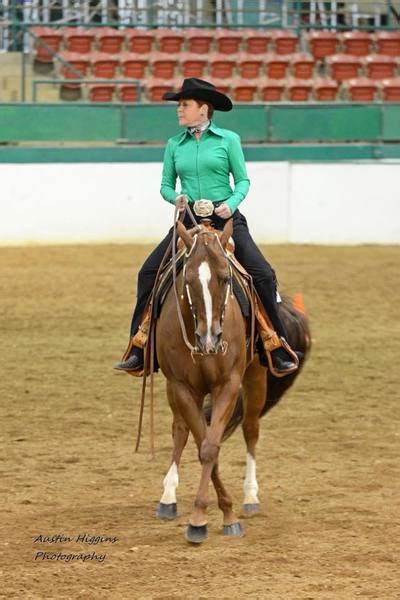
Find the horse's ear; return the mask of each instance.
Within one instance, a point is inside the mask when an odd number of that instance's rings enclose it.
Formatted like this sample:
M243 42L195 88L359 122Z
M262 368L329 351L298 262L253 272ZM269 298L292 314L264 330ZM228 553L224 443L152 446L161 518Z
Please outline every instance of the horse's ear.
M225 225L220 238L221 243L224 249L225 249L230 237L232 236L233 230L233 222L232 218L230 218Z
M193 238L191 234L186 228L181 221L177 221L176 228L177 226L177 232L181 239L182 239L188 250L192 247L193 242Z

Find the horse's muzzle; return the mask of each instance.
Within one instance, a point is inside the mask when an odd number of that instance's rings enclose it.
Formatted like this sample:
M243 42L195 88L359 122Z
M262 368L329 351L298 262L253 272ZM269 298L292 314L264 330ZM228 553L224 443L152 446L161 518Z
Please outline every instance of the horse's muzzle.
M213 334L209 335L203 335L195 334L196 340L196 346L199 352L206 354L216 354L223 349L222 332L216 335Z

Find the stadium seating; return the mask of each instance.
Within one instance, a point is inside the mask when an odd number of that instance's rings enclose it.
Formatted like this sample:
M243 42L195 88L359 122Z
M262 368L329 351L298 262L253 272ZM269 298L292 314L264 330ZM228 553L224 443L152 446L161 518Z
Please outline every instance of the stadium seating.
M371 52L372 48L373 41L373 37L370 33L366 32L358 31L348 31L339 36L340 41L341 40L343 51L346 54L357 56L367 56Z
M358 99L371 98L384 101L397 100L400 71L400 31L383 31L372 33L361 31L304 31L300 35L288 30L261 30L246 28L237 31L222 28L212 29L161 29L95 27L91 28L67 26L58 28L36 27L31 30L53 50L45 49L38 40L34 45L36 62L53 63L56 73L72 82L63 87L79 88L78 75L54 58L53 52L57 53L84 77L107 79L138 79L145 92L142 97L144 101L160 101L163 93L173 85L179 87L184 77L196 77L209 79L239 102L263 101L270 102L286 99L290 101L334 101L340 99ZM137 101L136 87L128 81L125 87L116 87L112 94L122 101ZM111 87L95 91L88 95L92 101L109 96Z
M293 76L298 79L312 79L315 65L315 60L313 56L309 54L305 53L298 53L291 56L290 63Z
M172 54L181 52L185 37L185 34L181 31L177 30L163 29L157 29L155 36L158 43L158 48L159 52L166 53L172 53Z
M262 57L257 54L251 54L243 53L238 55L236 64L239 72L240 77L247 79L253 79L259 77L260 73L263 63Z
M185 53L181 53L179 57L179 62L181 67L182 77L186 78L191 77L203 78L205 76L205 72L208 62L207 56L203 54L195 54L187 52Z
M110 54L98 52L93 52L90 56L92 71L93 76L97 78L109 78L111 79L116 77L116 71L119 64L119 59L116 57Z
M153 43L155 39L155 34L152 30L136 29L125 29L125 36L127 43L127 51L143 54L149 54L152 50Z
M188 52L195 54L206 54L210 52L212 44L214 40L215 32L210 30L200 29L187 29L185 33L187 44L187 48Z
M271 31L262 31L249 29L243 32L243 38L245 41L245 45L244 50L249 54L260 54L268 52L271 41Z
M332 78L341 81L358 77L361 66L361 57L344 54L335 54L326 58L326 62L330 69L330 74Z
M315 79L313 86L313 96L315 100L320 101L335 101L337 97L339 86L338 82L332 79L322 78L320 79Z
M348 97L351 101L362 102L371 102L375 100L375 96L378 89L378 85L376 81L363 77L361 77L347 80L343 88L347 91Z
M122 76L127 78L140 79L144 79L146 69L149 64L149 55L141 54L126 52L119 55L119 61L121 66Z
M114 54L121 52L122 46L125 40L125 34L116 29L109 27L103 27L105 28L100 28L100 30L96 32L96 36L97 50L100 52Z
M253 81L246 79L238 78L234 78L231 84L233 96L233 100L237 102L250 102L254 101L257 91L257 83Z
M379 31L374 36L377 52L381 54L397 57L400 57L400 31L393 31L389 32L383 31Z
M36 52L35 57L36 61L43 63L53 63L53 53L47 49L44 45L41 44L41 39L53 52L57 53L60 49L63 37L62 32L53 28L47 27L33 27L30 31L39 39L35 39L35 46Z
M277 102L281 101L285 90L286 80L271 79L265 78L260 80L258 85L259 95L261 101L270 102Z
M324 59L329 56L333 55L337 52L338 42L338 38L336 32L320 31L311 31L305 36L309 44L310 50L315 59L319 60Z
M111 84L89 84L88 89L89 100L93 102L110 102L112 101L115 88L115 85Z
M289 30L273 30L271 34L272 41L274 45L274 50L276 54L281 54L283 55L295 53L297 51L299 39L297 35L293 32Z
M95 35L94 29L85 29L81 27L68 27L63 29L64 35L64 42L66 50L77 53L84 54L90 53Z
M391 78L382 80L381 84L381 88L382 98L384 101L395 102L400 102L400 76L395 78Z
M288 100L298 102L303 102L309 100L313 88L313 84L312 80L300 79L290 79L286 84L286 88L287 92Z
M378 54L374 55L372 54L365 57L365 61L367 76L372 79L378 79L391 78L395 76L396 71L397 67L397 63L395 58L391 56L382 55Z

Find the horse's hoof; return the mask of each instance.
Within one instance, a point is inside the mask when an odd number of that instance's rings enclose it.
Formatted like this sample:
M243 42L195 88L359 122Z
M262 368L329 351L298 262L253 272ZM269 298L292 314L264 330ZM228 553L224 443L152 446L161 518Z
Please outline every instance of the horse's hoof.
M189 524L187 527L185 535L187 541L195 544L199 544L206 540L208 536L207 524L200 526L196 526Z
M223 528L223 535L227 536L236 537L241 537L244 535L244 531L242 527L240 522L237 522L230 525L224 525Z
M247 503L243 504L243 511L247 516L252 514L259 513L261 509L259 503Z
M157 515L160 519L165 520L174 520L177 516L177 504L175 503L166 504L164 503L159 503L157 511Z

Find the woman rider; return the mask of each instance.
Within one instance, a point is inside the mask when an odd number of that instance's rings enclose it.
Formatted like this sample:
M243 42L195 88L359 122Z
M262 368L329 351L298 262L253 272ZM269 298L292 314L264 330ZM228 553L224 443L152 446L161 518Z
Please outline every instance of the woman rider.
M210 217L216 229L222 229L227 219L233 218L233 239L235 243L235 256L252 277L254 285L276 332L280 338L286 338L286 333L277 309L275 273L258 248L250 235L245 217L239 212L238 207L248 192L249 183L239 136L234 132L217 127L212 120L214 110L227 111L232 110L232 102L227 96L218 91L211 83L195 78L184 79L181 91L164 93L163 99L178 101L177 109L179 125L186 127L184 131L169 139L164 157L161 187L162 198L184 211L187 201L192 208L194 202L201 199L211 200L214 205L214 212ZM137 302L131 323L131 340L138 330L153 287L159 266L172 238L172 227L167 235L146 260L139 273L138 280ZM131 342L129 351L115 368L133 373L143 370L144 356L143 349L135 347ZM270 352L273 366L282 375L293 372L297 366L292 357L282 346ZM177 177L181 182L181 193L175 192ZM234 186L233 192L229 183L229 175L233 174ZM191 227L191 220L186 216L184 222L186 226Z

